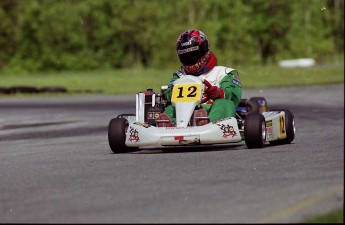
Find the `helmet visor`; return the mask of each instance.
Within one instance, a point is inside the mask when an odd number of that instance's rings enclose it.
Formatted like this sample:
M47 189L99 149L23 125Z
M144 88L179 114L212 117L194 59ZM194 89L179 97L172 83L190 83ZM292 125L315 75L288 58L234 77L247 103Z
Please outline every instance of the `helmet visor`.
M188 66L193 65L197 63L200 57L199 58L198 53L197 51L184 53L182 54L179 53L179 51L178 51L178 55L181 63L186 66Z

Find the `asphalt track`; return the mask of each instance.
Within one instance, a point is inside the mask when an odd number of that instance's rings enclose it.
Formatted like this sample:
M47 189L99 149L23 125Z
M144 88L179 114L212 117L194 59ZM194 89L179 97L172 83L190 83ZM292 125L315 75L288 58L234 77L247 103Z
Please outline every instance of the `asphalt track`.
M339 85L243 90L244 98L255 96L263 96L267 99L269 108L282 107L290 109L295 114L296 128L296 137L292 144L273 147L269 145L262 149L247 149L244 143L216 146L180 148L148 148L128 154L113 154L108 146L107 137L107 125L111 119L121 113L134 113L135 105L134 96L96 96L44 98L40 97L24 98L0 98L0 223L275 223L289 223L300 222L310 216L326 212L335 208L344 206L344 84Z

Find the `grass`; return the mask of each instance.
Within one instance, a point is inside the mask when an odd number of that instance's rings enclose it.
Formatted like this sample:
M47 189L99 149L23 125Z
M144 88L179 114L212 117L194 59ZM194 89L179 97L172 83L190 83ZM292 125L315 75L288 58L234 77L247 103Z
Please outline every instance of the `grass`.
M344 209L342 208L335 210L329 213L324 215L320 215L306 220L304 223L313 223L311 224L320 223L330 224L337 223L343 223L344 221L343 217L344 211Z
M125 69L123 70L89 71L81 72L57 72L41 73L26 75L0 74L0 87L23 86L34 86L38 88L48 86L62 86L73 92L80 90L89 90L96 93L109 94L133 94L147 89L145 88L152 87L157 93L161 86L167 84L174 70L164 69ZM281 68L277 66L257 66L243 67L239 66L237 69L240 75L243 89L271 87L294 86L327 84L344 83L344 66L332 67L293 68Z
M271 66L269 67L258 67L239 68L238 70L241 76L243 86L247 88L268 87L296 86L312 85L329 84L340 83L344 83L344 67L322 67L300 68L283 68Z

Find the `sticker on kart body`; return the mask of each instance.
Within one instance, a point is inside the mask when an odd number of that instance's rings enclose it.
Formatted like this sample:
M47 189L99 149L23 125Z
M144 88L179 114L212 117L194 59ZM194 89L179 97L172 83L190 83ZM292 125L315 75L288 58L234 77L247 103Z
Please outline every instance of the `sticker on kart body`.
M201 93L202 85L200 84L175 84L172 92L172 96L171 101L174 102L191 102L198 101L201 97Z
M139 134L137 130L132 128L131 126L130 128L129 141L132 142L140 142Z
M266 120L266 127L272 127L273 125L272 120L268 120L267 122Z
M274 138L273 127L272 126L268 126L267 128L266 126L266 129L268 137L269 138L273 139Z
M223 124L219 125L217 124L223 132L223 137L226 138L230 137L235 138L233 137L237 136L237 134L233 127L234 126L226 125Z
M144 128L148 128L151 126L149 124L138 122L134 122L133 124L144 127Z
M280 115L279 119L280 123L280 139L285 138L286 138L286 131L285 124L285 120L283 115Z

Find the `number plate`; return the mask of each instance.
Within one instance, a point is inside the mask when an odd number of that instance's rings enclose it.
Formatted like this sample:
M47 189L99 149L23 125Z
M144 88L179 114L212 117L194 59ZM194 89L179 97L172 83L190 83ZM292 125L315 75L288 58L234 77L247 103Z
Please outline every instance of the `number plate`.
M197 101L201 99L202 85L200 84L177 84L173 86L172 97L171 101L174 102L192 102Z

